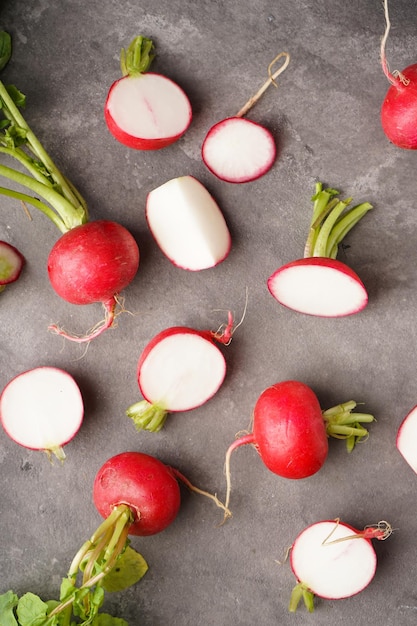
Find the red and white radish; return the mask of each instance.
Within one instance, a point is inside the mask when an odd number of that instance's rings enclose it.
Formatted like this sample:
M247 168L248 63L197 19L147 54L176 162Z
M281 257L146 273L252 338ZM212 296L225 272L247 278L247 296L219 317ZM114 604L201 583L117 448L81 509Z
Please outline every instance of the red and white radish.
M333 407L325 411L321 410L318 398L310 387L299 381L289 380L280 382L265 389L257 399L253 412L253 425L252 432L240 436L228 447L225 464L227 487L225 506L229 508L231 490L230 461L232 452L242 445L251 444L255 447L266 467L272 472L282 477L292 479L301 479L306 478L318 472L326 461L328 450L328 436L346 440L347 450L351 451L357 443L368 436L368 431L362 426L362 422L371 423L374 419L372 415L352 412L357 405L353 400Z
M6 285L15 282L20 276L25 260L23 256L17 248L4 241L0 241L0 292L4 289Z
M323 317L340 317L355 314L365 308L368 302L368 295L365 287L356 273L344 263L336 259L339 245L350 230L372 207L367 201L349 209L347 208L352 199L339 200L335 197L339 192L333 189L323 189L322 183L316 183L316 191L313 197L314 209L303 258L287 263L275 271L267 280L267 286L272 296L281 304L300 313Z
M281 52L268 67L269 78L259 90L244 106L235 116L227 118L215 124L208 132L202 144L202 159L209 170L221 180L232 183L243 183L252 181L264 175L272 166L276 157L276 145L272 133L262 125L243 117L259 99L266 89L273 83L276 87L275 79L285 70L291 58L287 52ZM272 67L282 56L286 60L276 72L272 74Z
M217 203L205 187L193 176L182 176L168 181L162 185L154 189L148 194L146 206L146 216L149 227L158 245L171 262L178 267L193 271L197 271L214 267L227 257L231 248L231 236L224 217Z
M346 598L356 595L368 586L374 577L377 565L377 556L370 539L386 540L392 533L391 525L384 521L372 526L368 526L362 531L356 530L351 526L337 519L317 522L309 526L300 533L292 545L290 559L291 568L298 581L292 592L289 607L290 612L295 612L301 599L311 613L314 609L314 596L334 600Z
M413 64L400 71L390 71L386 59L385 49L390 27L390 23L387 0L384 1L386 29L381 42L381 62L383 71L391 85L384 99L381 109L381 122L384 133L393 144L403 149L417 149L417 64Z
M108 129L117 140L130 148L141 150L156 150L167 146L178 140L187 131L192 119L192 110L190 102L186 94L176 83L165 76L148 71L154 57L154 47L152 41L141 35L133 39L126 51L123 49L121 55L121 68L123 76L112 84L107 96L104 112Z
M181 326L167 328L159 333L146 345L139 358L137 369L137 379L139 388L144 399L130 406L125 413L133 420L137 429L155 432L161 430L169 413L188 411L202 405L213 397L222 384L226 375L226 361L216 342L224 345L230 343L234 329L232 316L230 312L227 326L221 331L201 331Z
M20 445L30 449L44 451L49 455L53 454L62 461L65 457L63 446L73 439L81 427L84 415L84 405L79 387L71 375L65 371L57 368L44 366L26 371L13 378L5 387L0 396L0 419L3 427L8 436Z
M59 334L77 342L90 341L113 324L115 301L120 290L128 285L135 275L138 268L139 250L132 236L119 224L111 222L88 223L88 212L86 202L78 191L61 172L22 116L20 110L25 104L25 96L13 86L6 87L0 80L0 113L3 117L0 126L0 152L19 163L18 170L0 163L0 175L19 187L23 187L28 193L12 188L0 187L0 194L15 198L38 209L51 220L64 236L55 244L48 262L50 277L54 289L68 301L86 303L101 301L106 309L106 319L90 332L81 337L66 333L53 324L50 328ZM65 267L62 261L65 254Z
M413 471L417 473L417 406L415 406L403 420L398 430L396 440L396 447L405 460L413 470Z

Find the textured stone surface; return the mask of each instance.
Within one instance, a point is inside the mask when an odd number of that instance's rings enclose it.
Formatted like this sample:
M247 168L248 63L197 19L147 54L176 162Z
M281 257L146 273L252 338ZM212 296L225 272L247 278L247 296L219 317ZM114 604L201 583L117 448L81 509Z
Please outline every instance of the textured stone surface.
M145 451L176 467L202 488L224 494L223 455L237 432L249 427L253 405L265 386L293 377L313 386L323 408L354 398L378 419L370 428L370 439L347 455L343 442L331 441L328 462L316 476L294 483L268 473L253 448L242 448L232 456L232 520L218 528L221 514L210 502L183 490L183 504L176 522L159 536L131 541L150 563L149 573L137 587L108 597L105 608L136 626L254 625L267 626L294 624L407 626L415 623L417 606L415 497L417 478L395 450L397 426L417 402L416 373L416 154L390 146L379 124L379 109L388 85L379 64L379 47L385 24L381 3L365 1L221 0L88 1L2 0L0 24L13 35L14 56L1 77L27 94L26 118L51 155L87 198L92 218L117 219L132 231L141 249L141 266L135 281L124 293L127 313L118 317L118 326L85 348L65 342L45 330L52 321L82 334L101 317L100 304L77 308L60 300L48 285L46 255L60 233L33 208L30 222L18 201L0 198L0 237L19 247L28 261L20 280L0 295L0 388L17 373L42 364L67 369L80 384L86 403L86 419L75 440L66 447L66 463L51 466L43 454L24 450L0 432L0 593L10 588L55 598L73 555L100 522L90 497L95 472L109 456L130 449ZM317 179L359 202L368 199L375 207L350 234L340 255L361 277L369 291L369 306L359 315L337 321L311 318L282 309L267 292L266 278L280 265L302 255L311 213L310 199ZM148 339L167 326L182 325L216 330L232 309L239 320L248 290L247 316L224 351L229 373L219 393L207 404L186 414L171 415L161 434L137 433L123 411L140 397L136 383L136 362ZM315 520L338 517L359 527L386 519L397 529L387 542L376 545L380 565L372 585L356 598L334 602L318 601L315 615L288 615L287 604L294 581L288 563L279 565L296 534ZM157 54L153 68L177 81L188 92L195 114L189 131L177 144L158 152L140 154L116 143L105 127L102 110L108 87L119 75L119 50L138 33L154 38ZM175 268L159 251L147 228L144 212L147 193L172 177L193 174L209 189L223 210L234 240L229 259L213 269L196 274ZM291 54L290 66L247 116L270 127L277 140L280 156L267 176L247 185L231 185L215 179L200 161L200 146L210 125L236 112L266 79L268 63L283 49ZM416 61L417 20L413 3L400 0L391 7L392 31L386 48L391 67L400 69Z

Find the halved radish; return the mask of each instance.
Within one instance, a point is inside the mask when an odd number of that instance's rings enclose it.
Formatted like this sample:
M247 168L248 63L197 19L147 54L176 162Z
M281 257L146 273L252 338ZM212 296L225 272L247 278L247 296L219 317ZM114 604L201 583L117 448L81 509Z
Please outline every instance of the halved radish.
M10 244L4 241L0 241L0 291L6 285L15 281L18 279L22 270L25 260L19 250Z
M223 332L201 331L182 326L168 328L159 333L146 345L138 361L137 374L138 385L144 399L130 406L125 413L132 418L137 429L157 432L163 427L168 413L188 411L205 403L217 392L224 380L226 373L226 364L224 356L215 342L227 344L231 341L233 320L229 313L229 321Z
M269 78L255 95L244 106L236 115L223 120L214 125L208 132L202 145L202 157L205 164L212 173L222 180L233 183L242 183L254 180L265 174L272 166L276 157L276 146L274 138L271 132L261 125L243 117L258 100L271 83L276 85L275 80L286 68L290 59L288 53L281 52L268 67ZM273 74L272 67L280 57L285 57L285 63Z
M415 406L404 419L399 428L397 433L396 444L397 449L413 470L413 471L417 473L417 406Z
M377 565L377 556L370 540L374 539L383 540L389 537L392 532L391 525L384 521L359 531L337 519L321 521L313 524L302 531L292 545L290 563L298 582L292 593L288 610L295 612L301 598L310 612L314 610L313 600L315 595L325 599L343 599L357 594L370 584L375 574Z
M175 82L160 74L147 72L154 57L152 41L142 36L134 37L126 52L123 48L121 55L121 68L123 77L113 83L108 93L104 110L105 120L110 131L117 140L128 147L140 150L156 150L167 146L178 140L186 131L192 121L192 111L190 101L184 92Z
M83 421L84 409L83 401L79 387L71 375L65 371L54 367L43 366L26 371L18 375L7 384L0 397L0 420L7 435L20 445L33 450L43 450L49 455L53 454L62 461L66 457L62 448L76 435Z
M146 216L149 227L155 239L162 251L174 265L187 270L197 271L213 267L224 260L229 253L231 246L231 236L224 217L219 207L214 199L204 186L195 177L187 175L170 180L152 191L148 194L146 206Z
M336 259L339 245L350 230L372 207L367 201L347 210L352 198L342 201L335 197L339 192L333 189L323 189L322 183L316 183L316 192L312 199L314 203L313 215L303 258L284 265L274 272L267 281L268 290L280 303L289 308L302 313L324 317L338 317L350 315L361 311L368 304L368 295L364 285L355 272L344 263Z

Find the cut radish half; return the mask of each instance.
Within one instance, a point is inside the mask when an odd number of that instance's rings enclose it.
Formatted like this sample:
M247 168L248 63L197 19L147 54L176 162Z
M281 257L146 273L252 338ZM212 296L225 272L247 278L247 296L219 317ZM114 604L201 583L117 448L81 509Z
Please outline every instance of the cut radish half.
M307 607L312 612L314 595L327 599L341 599L353 596L362 591L372 580L375 574L377 563L377 557L370 539L384 540L389 537L392 532L391 526L386 522L380 522L376 525L367 527L362 531L358 531L339 520L325 520L313 524L302 531L295 540L291 551L290 564L298 582L293 591L290 603L290 611L295 611L302 596Z
M274 139L270 131L253 121L237 117L233 117L221 121L212 127L205 138L202 148L202 157L205 164L211 172L224 181L234 183L242 183L257 179L266 173L273 165L276 155L276 147Z
M272 274L267 283L270 293L283 305L298 312L323 317L337 317L350 315L361 311L368 304L368 294L363 284L355 272L343 263L337 260L317 258L301 259L285 265Z
M403 457L413 470L413 471L417 473L417 407L416 405L405 418L401 424L397 433L396 446L398 450Z
M264 175L272 166L276 157L276 147L274 138L271 132L261 125L242 118L258 100L267 88L272 84L276 85L275 80L286 68L290 59L288 53L282 52L273 60L268 69L269 78L252 98L242 108L236 115L223 120L212 126L208 132L202 145L202 159L209 170L220 179L232 183L243 183L252 181ZM273 74L272 67L280 57L285 57L285 63Z
M128 147L140 150L156 150L167 146L178 140L186 131L192 121L192 111L190 102L184 91L173 81L162 75L154 73L146 73L153 59L153 45L150 39L139 36L133 40L126 52L122 49L121 62L123 77L113 83L108 93L104 110L105 120L110 131L117 140Z
M302 313L324 317L340 317L354 314L365 308L368 302L368 294L358 275L344 263L336 259L340 243L351 229L372 207L371 203L365 202L348 209L352 199L340 200L336 198L339 192L333 189L324 189L320 182L315 185L315 194L312 198L314 205L310 228L304 252L304 258L291 262L279 268L267 280L267 287L274 298L286 307Z
M83 420L84 412L83 401L79 387L71 375L60 369L52 367L40 367L22 373L11 380L4 389L0 397L0 417L2 425L7 435L20 445L33 450L43 450L49 454L53 453L61 460L66 457L62 447L70 441L77 433Z
M181 326L168 328L157 334L145 347L138 361L137 374L138 385L144 400L131 405L125 413L133 420L137 430L159 431L164 425L168 412L188 411L203 404L213 397L223 383L226 373L226 364L224 356L214 341L225 344L231 341L233 319L229 313L229 322L223 332L200 331Z
M23 255L12 245L4 241L0 241L0 286L4 286L17 280L19 277L25 261Z
M227 256L231 247L231 237L224 217L218 205L204 186L195 178L191 176L184 176L168 181L148 194L146 206L146 216L149 227L155 239L162 251L174 265L192 271L197 271L213 267L224 260Z

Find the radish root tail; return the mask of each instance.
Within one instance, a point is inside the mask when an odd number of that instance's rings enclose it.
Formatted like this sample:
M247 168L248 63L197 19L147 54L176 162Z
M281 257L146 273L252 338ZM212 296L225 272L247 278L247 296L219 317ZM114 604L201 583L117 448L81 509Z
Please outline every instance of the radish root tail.
M117 296L114 296L107 301L103 303L105 310L105 319L99 322L90 330L84 335L80 336L66 331L62 328L55 324L48 325L48 330L59 336L63 337L68 340L77 343L85 343L91 341L102 334L106 330L115 326L115 321L118 315L124 312L123 303L117 299ZM121 310L116 312L116 306L121 304Z

